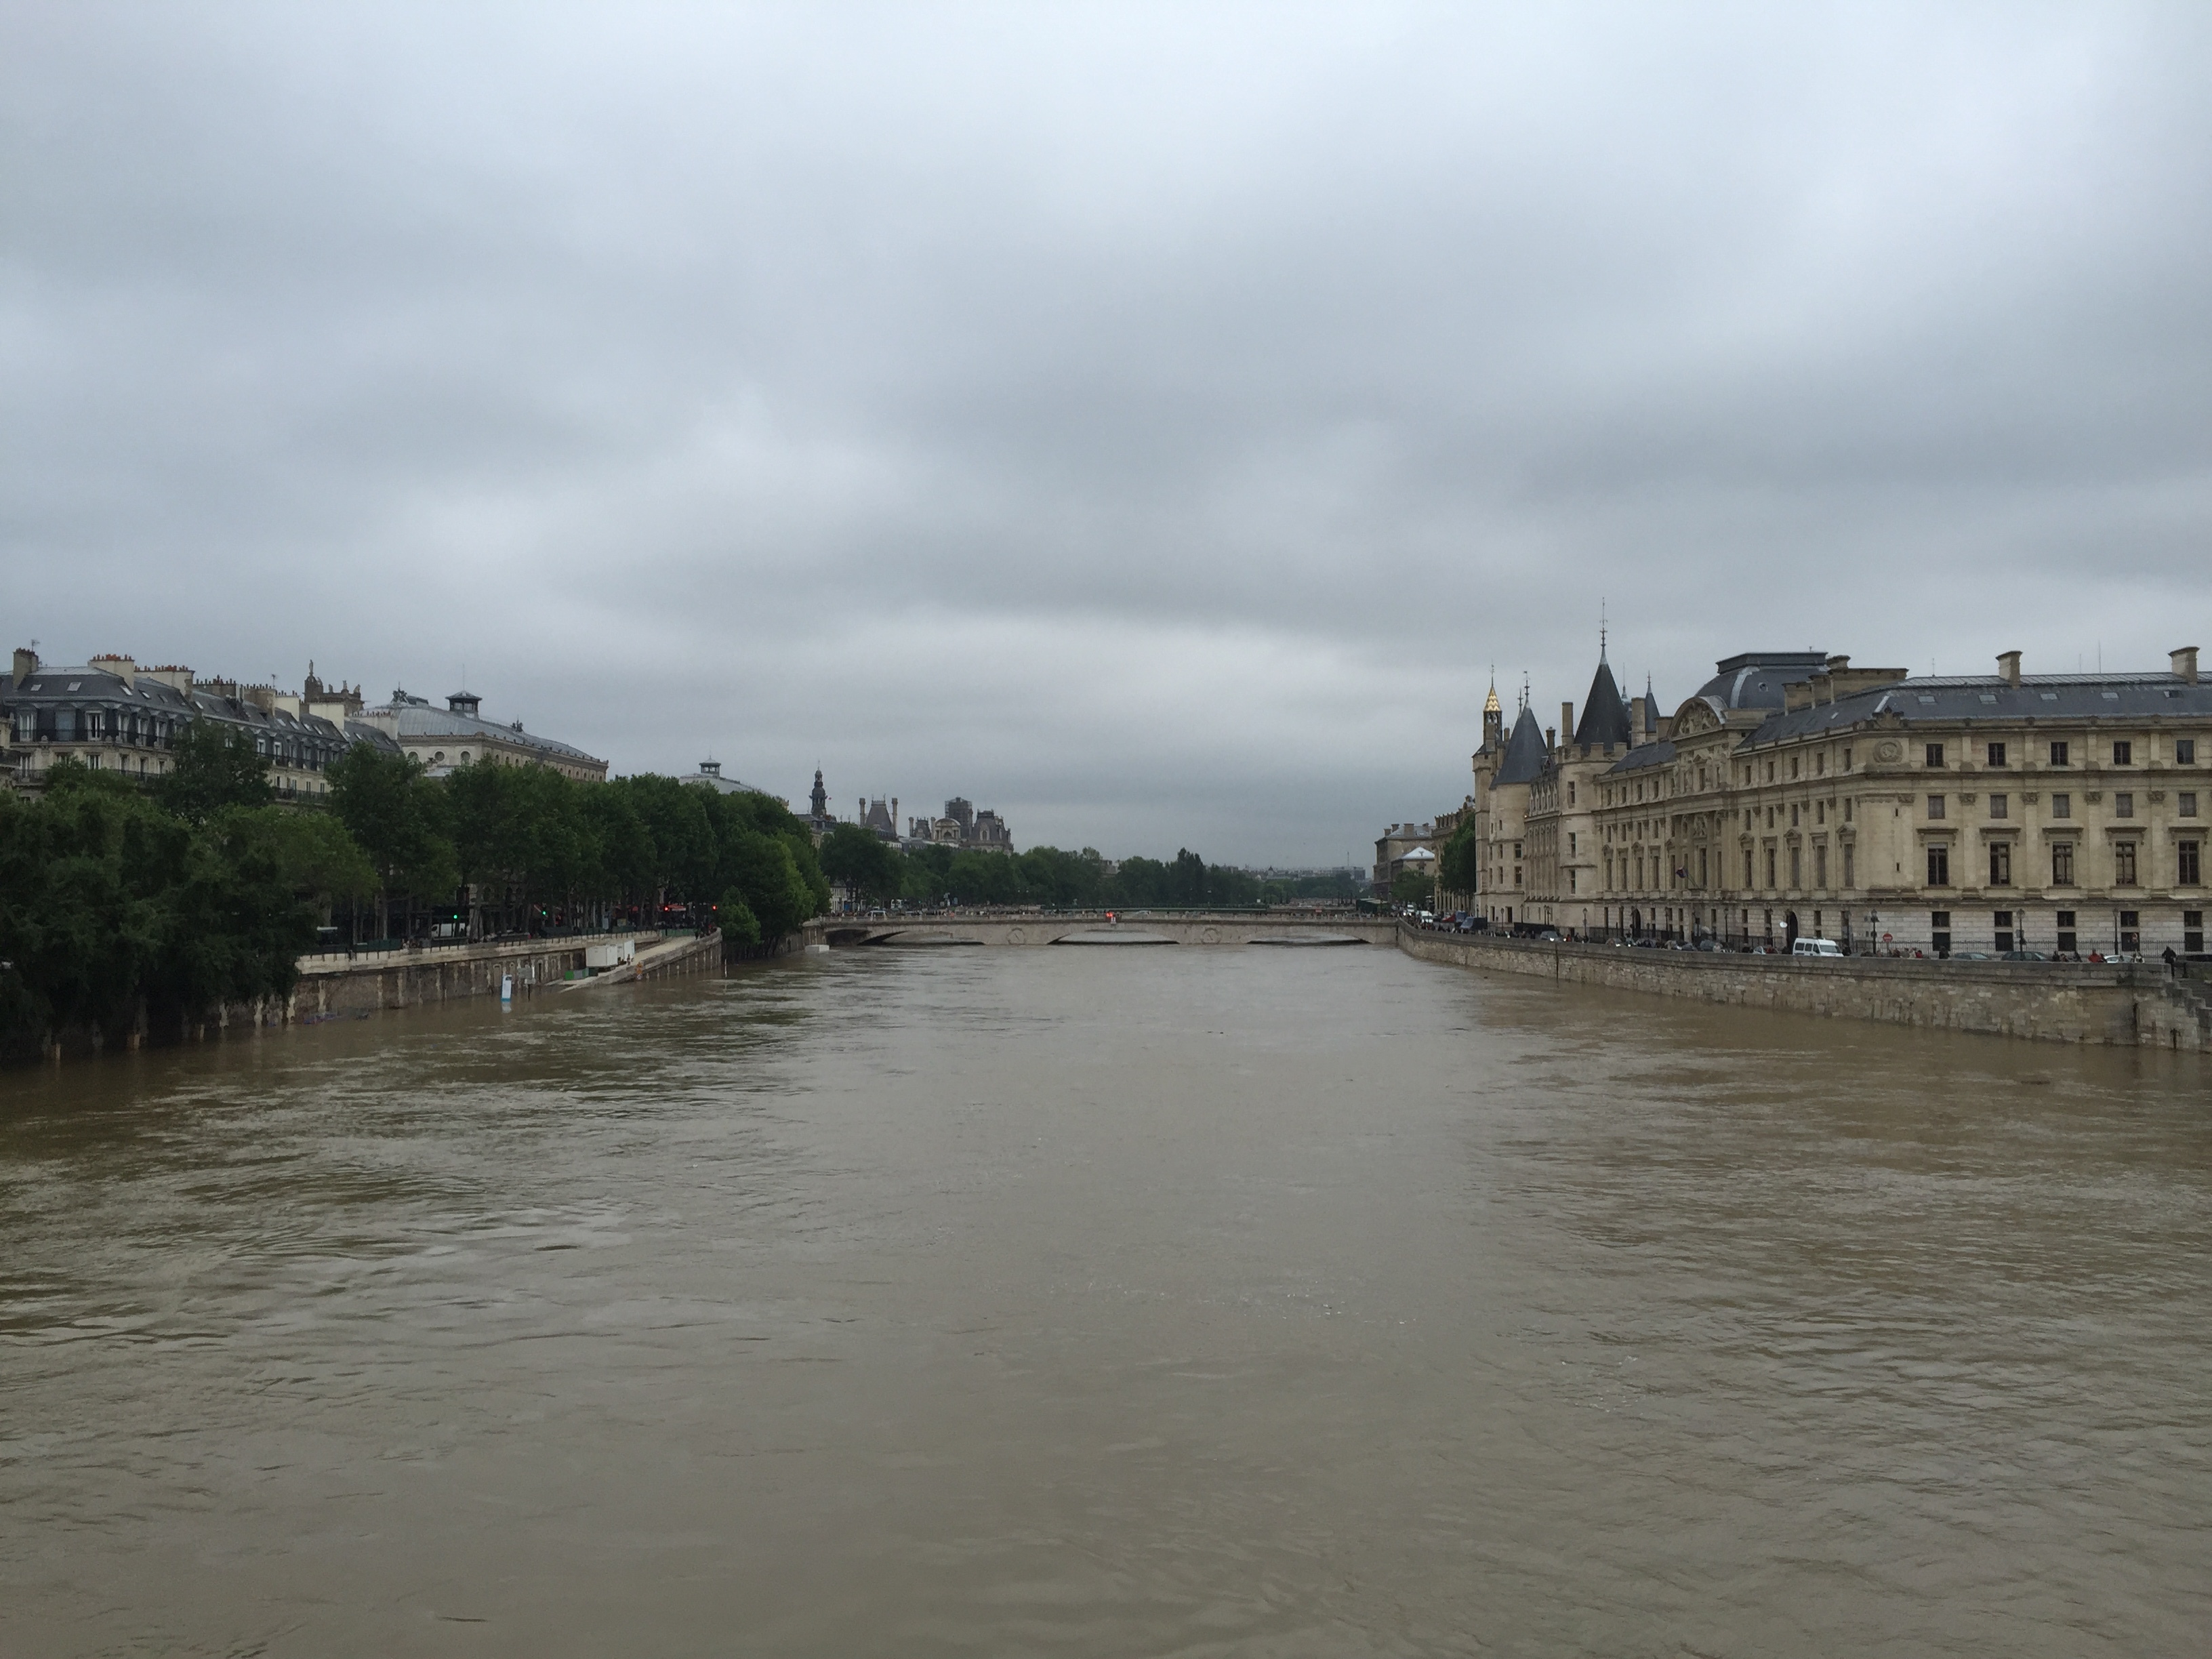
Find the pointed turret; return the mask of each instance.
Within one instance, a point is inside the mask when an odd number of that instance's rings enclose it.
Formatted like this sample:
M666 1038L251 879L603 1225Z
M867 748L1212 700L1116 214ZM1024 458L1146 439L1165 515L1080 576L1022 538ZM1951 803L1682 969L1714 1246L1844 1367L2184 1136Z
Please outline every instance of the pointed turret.
M1548 757L1545 737L1532 710L1525 706L1520 711L1495 779L1496 785L1502 786L1530 782L1541 773Z
M1504 729L1501 703L1496 690L1494 667L1484 706L1482 720L1482 750L1487 753L1502 746Z
M1631 717L1601 648L1601 658L1572 739L1576 745L1584 747L1628 745L1634 742Z

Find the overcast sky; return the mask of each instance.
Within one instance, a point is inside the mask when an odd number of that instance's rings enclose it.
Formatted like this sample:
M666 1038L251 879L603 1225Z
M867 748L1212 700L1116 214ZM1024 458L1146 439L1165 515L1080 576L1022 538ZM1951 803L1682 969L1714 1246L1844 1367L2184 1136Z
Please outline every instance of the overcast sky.
M838 810L896 793L908 815L959 792L1006 815L1018 841L1258 863L1367 860L1381 826L1459 802L1492 664L1510 709L1525 669L1545 719L1589 686L1603 600L1620 677L1674 704L1735 650L1816 647L1868 662L1982 672L2008 647L2036 670L2165 666L2169 647L2212 640L2212 7L1868 6L1141 7L126 6L0 4L0 618L52 661L112 651L296 687L304 671L440 697L467 681L490 714L580 744L623 771L688 771L703 755L799 804L820 764Z

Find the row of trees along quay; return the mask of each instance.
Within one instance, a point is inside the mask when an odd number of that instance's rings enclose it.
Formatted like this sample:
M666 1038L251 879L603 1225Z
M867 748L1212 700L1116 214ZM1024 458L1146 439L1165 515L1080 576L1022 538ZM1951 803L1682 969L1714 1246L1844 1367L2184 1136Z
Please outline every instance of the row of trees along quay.
M806 829L781 802L645 775L587 784L538 767L474 766L432 780L415 760L356 746L331 768L327 803L277 804L250 735L199 721L179 734L168 774L149 785L67 760L56 763L35 799L0 790L0 1060L33 1058L72 1033L107 1042L187 1036L226 1007L289 996L302 955L319 948L373 949L429 939L568 933L625 926L719 925L732 949L776 942L829 907L830 893Z
M831 882L868 905L1038 905L1051 908L1239 908L1311 899L1350 901L1359 894L1354 881L1345 876L1265 879L1241 869L1206 863L1199 854L1182 848L1171 862L1133 856L1108 873L1104 858L1093 848L1073 853L1044 846L1016 855L930 845L905 853L856 824L839 824L824 836L819 851L820 866Z
M0 791L0 1060L20 1060L46 1051L66 1034L95 1035L104 1042L185 1036L228 1007L289 995L301 956L319 948L369 951L424 940L568 934L620 927L718 926L732 951L775 945L831 906L831 878L869 901L1136 908L1249 905L1352 894L1344 878L1268 882L1182 851L1172 862L1131 858L1109 876L1099 854L1040 848L1016 856L933 847L906 855L854 826L838 826L817 852L807 827L780 801L647 775L582 783L545 768L476 765L430 779L417 761L357 746L332 765L323 800L277 804L250 735L199 722L179 736L170 771L151 785L64 760L33 799Z

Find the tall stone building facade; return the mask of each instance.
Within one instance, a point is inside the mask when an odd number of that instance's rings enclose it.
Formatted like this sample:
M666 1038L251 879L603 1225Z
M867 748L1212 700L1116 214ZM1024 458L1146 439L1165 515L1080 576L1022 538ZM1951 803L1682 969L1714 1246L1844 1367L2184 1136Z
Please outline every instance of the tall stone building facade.
M1525 705L1509 738L1495 709L1486 712L1484 749L1474 757L1483 874L1477 908L1497 927L1550 926L1588 938L1626 934L1785 949L1796 936L1826 936L1859 951L2116 953L2204 951L2205 848L2212 829L2212 697L2192 647L2172 652L2167 672L2029 676L2008 651L1990 676L1915 677L1818 653L1746 653L1718 662L1715 676L1665 719L1632 704L1625 749L1604 664L1571 743L1540 732Z
M1600 861L1595 814L1600 793L1596 781L1639 747L1657 743L1661 736L1648 696L1625 702L1602 647L1579 723L1571 703L1562 703L1559 726L1542 730L1524 696L1509 734L1493 684L1485 703L1483 744L1472 758L1474 786L1472 799L1480 875L1472 908L1496 930L1528 931L1574 926L1577 905L1595 895Z

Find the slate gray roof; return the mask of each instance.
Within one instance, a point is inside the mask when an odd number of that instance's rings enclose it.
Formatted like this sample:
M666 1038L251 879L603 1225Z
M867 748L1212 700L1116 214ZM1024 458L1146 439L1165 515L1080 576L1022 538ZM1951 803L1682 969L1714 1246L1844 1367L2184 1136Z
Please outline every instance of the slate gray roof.
M1531 782L1541 774L1547 757L1543 734L1531 709L1522 707L1507 742L1505 751L1494 781L1496 786Z
M1609 777L1634 773L1667 764L1672 761L1677 750L1672 739L1662 739L1636 747L1602 775Z
M344 732L348 743L353 745L366 744L383 754L396 756L404 753L397 740L380 728L367 722L349 718L344 723Z
M82 703L94 700L114 700L138 705L149 705L180 718L190 718L195 711L192 704L179 688L141 676L136 686L126 684L118 674L88 667L55 667L43 665L18 687L4 676L0 676L0 704L19 702L55 706Z
M1807 679L1826 667L1827 657L1822 651L1743 653L1717 663L1717 674L1693 694L1721 709L1782 708L1785 702L1784 686Z
M1746 741L1759 745L1857 726L1887 712L1908 724L1986 720L2011 724L2029 720L2062 724L2107 721L2139 726L2147 720L2196 717L2212 721L2212 682L2190 685L2172 673L2028 676L2016 687L1996 677L1917 677L1839 698L1833 703L1771 715Z
M295 747L283 750L280 758L298 762L313 756L334 759L348 745L349 735L322 716L261 707L246 698L198 684L188 693L141 670L131 683L106 668L41 665L18 686L0 677L0 708L66 709L116 708L161 716L173 726L202 717L289 741Z
M1577 745L1629 744L1634 738L1629 710L1622 700L1609 665L1601 656L1571 741Z
M523 730L520 722L502 723L443 708L410 697L395 702L375 712L395 714L398 734L403 738L443 738L456 739L491 738L596 766L605 763L577 747Z
M709 787L724 794L753 793L774 797L770 792L720 773L718 763L702 763L697 771L677 780L683 786L702 785Z

